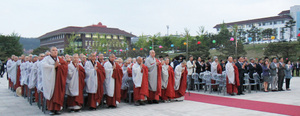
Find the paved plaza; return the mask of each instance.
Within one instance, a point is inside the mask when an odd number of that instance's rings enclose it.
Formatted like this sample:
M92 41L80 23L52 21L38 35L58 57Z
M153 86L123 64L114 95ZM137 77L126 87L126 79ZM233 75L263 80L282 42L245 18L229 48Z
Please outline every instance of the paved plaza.
M186 100L182 102L176 102L155 104L142 106L138 106L130 105L126 103L120 103L116 109L100 108L96 111L82 110L81 112L75 113L64 112L60 115L65 116L121 116L119 115L126 116L184 116L238 116L236 115L243 116L271 116L282 115L284 114L279 114L254 110L240 108L206 103ZM238 96L225 96L222 94L218 94L214 92L210 94L206 92L201 91L197 92L192 92L191 96L186 95L186 97L192 97L196 94L202 94L216 96L220 97L241 99L267 102L274 103L291 105L296 107L300 106L300 77L294 77L291 81L291 87L292 91L274 92L267 92L267 93L259 91L259 92L252 91L251 93L246 93L246 95ZM13 92L8 89L7 80L5 76L4 78L0 78L0 116L32 116L49 115L45 114L38 108L36 102L32 106L22 97L15 97Z

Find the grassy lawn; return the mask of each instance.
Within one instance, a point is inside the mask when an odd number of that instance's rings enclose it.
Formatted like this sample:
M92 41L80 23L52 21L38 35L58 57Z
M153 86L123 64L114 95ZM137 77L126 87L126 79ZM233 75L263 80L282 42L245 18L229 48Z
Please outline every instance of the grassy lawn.
M269 44L254 44L254 47L253 44L247 44L249 45L244 45L244 48L247 53L246 57L247 56L249 58L260 58L264 57L264 48ZM215 50L210 50L210 54L211 56L220 55L221 53Z

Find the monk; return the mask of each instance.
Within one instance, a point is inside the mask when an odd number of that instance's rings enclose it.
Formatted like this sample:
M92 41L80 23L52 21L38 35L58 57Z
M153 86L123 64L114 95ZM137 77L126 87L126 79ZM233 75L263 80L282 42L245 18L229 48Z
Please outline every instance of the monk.
M228 94L233 96L234 95L238 93L237 87L240 86L239 79L239 74L237 66L236 67L234 61L233 63L233 59L232 57L228 57L228 63L226 65L226 84L227 92Z
M115 58L115 56L114 54L110 54L109 57L109 61L104 64L104 67L106 76L104 84L106 96L106 103L109 108L116 108L117 106L118 103L119 105L121 98L121 90L122 80L123 74L122 69L119 65L119 64L114 62Z
M96 62L96 54L94 53L93 52L90 56L89 54L90 60L86 62L84 67L86 75L85 81L86 83L86 91L88 94L88 105L90 108L90 110L96 110L97 107L101 102L102 97L104 92L103 87L104 80L105 78L105 74L103 66L98 62Z
M24 61L25 57L23 54L20 58L19 56L19 60L17 62L17 70L16 83L14 87L14 89L18 89L16 88L21 87L20 83L21 85L20 81L21 75L21 71L20 66L23 61Z
M50 55L45 57L42 62L41 66L42 70L42 74L43 80L42 79L43 89L43 94L47 101L47 107L50 112L51 115L55 114L59 114L61 113L60 111L62 108L64 100L65 90L66 80L68 73L68 66L66 61L65 61L61 58L57 56L58 52L56 47L51 47L50 50Z
M213 59L214 60L211 64L211 74L213 75L222 74L222 68L218 60L218 57L216 56L214 56ZM217 91L215 90L217 90L217 86L215 85L212 86L213 90ZM211 82L213 85L216 81L215 80L211 80Z
M12 65L11 65L13 62L15 55L12 55L10 59L9 57L6 65L7 67L7 76L9 88L12 88L12 84L13 86L11 79L11 73L8 69L12 67ZM13 75L14 77L14 74Z
M37 92L39 94L35 94L36 101L38 101L39 99L39 95L42 96L43 96L43 94L42 90L43 92L42 87L43 89L42 80L42 66L41 68L42 61L45 56L45 54L41 53L40 55L39 53L37 68L38 66L37 70L38 68L37 73L38 73L37 80L37 86L36 84ZM42 105L43 102L43 99L40 100L40 101Z
M7 68L7 72L8 72L10 76L10 82L11 80L10 85L10 86L13 90L17 89L13 87L16 85L17 74L18 64L17 60L18 62L18 57L17 56L13 56L12 60L8 66Z
M36 87L37 83L38 71L38 66L39 62L38 60L38 56L34 55L33 56L32 62L31 71L29 76L29 80L28 87L30 91L31 93L31 91L35 91L35 95L36 99L34 100L37 100L37 91Z
M24 98L26 95L23 93L25 92L27 87L26 87L25 83L24 85L27 75L27 64L26 66L27 62L28 60L29 62L29 56L26 56L24 61L25 62L21 63L20 68L21 72L20 83L22 91L22 95L25 95Z
M137 57L137 63L135 63L132 67L132 73L133 73L132 77L134 85L134 97L135 105L137 106L141 105L145 105L144 101L145 99L145 97L149 97L148 82L148 68L143 63L143 59L141 57Z
M87 60L85 55L82 55L80 63L81 66L84 67Z
M84 68L80 65L79 61L79 57L78 54L74 54L72 58L72 64L71 62L68 66L68 75L66 83L66 94L68 95L67 102L68 109L69 109L72 111L79 112L83 105L83 101L84 97L83 94L83 90L85 86L85 80L84 82L85 76L85 72Z
M169 65L169 59L167 58L164 60L162 60L162 83L161 98L164 102L168 102L175 97L175 93L174 86L175 83L174 74L173 68Z
M128 57L126 61L125 59L123 66L122 67L123 75L122 79L121 92L121 99L124 100L127 98L128 88L129 87L128 82L127 84L128 79L132 78L132 69L128 67L130 67L130 62L128 61Z
M188 74L186 66L186 61L183 61L183 62L176 66L175 69L175 83L174 87L175 91L175 97L174 97L176 101L183 101L184 99L184 97L187 85L187 74Z
M148 103L150 104L154 103L158 104L159 103L158 101L161 94L161 71L162 69L161 64L158 59L155 58L155 51L153 50L150 51L150 56L146 58L145 63L145 64L148 68L148 72L149 78L148 76L149 86L149 94Z

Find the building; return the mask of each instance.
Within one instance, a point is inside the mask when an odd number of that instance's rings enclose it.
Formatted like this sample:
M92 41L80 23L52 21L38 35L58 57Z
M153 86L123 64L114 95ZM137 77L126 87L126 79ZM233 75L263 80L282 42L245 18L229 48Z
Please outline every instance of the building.
M82 48L88 50L90 50L96 46L100 46L109 48L106 50L112 50L110 51L118 50L124 48L130 49L131 42L131 38L136 36L132 34L117 28L109 28L101 23L100 21L97 25L92 25L84 27L82 27L70 26L53 31L47 33L43 35L38 38L40 41L40 46L50 47L54 46L57 47L60 53L63 53L64 49L69 45L68 38L73 37L75 36L76 38L74 42L75 49L79 49ZM98 38L105 39L106 39L108 44L103 44L97 41L94 40Z
M300 5L295 5L290 8L290 10L285 10L279 13L277 16L267 17L255 19L240 21L235 22L225 23L230 32L231 30L232 32L232 28L235 23L238 27L238 29L241 29L245 31L251 29L252 26L254 26L261 30L267 29L269 28L274 29L277 34L275 35L274 35L276 39L283 39L287 40L291 38L292 39L296 39L298 34L300 33ZM288 29L289 28L284 28L287 21L288 22L289 21L292 20L296 21L296 23L294 27L292 27L292 30ZM219 32L222 24L217 24L217 25L213 27L217 29L217 32ZM291 35L290 33L291 31Z

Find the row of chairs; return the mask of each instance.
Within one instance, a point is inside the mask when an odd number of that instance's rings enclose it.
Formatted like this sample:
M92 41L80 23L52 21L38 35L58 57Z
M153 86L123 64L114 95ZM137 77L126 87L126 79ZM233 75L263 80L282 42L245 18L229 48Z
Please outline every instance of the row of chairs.
M197 89L199 92L200 88L203 88L204 86L204 92L209 91L209 93L212 93L212 86L218 86L218 94L220 93L224 93L222 94L226 95L226 72L224 71L223 70L222 74L211 74L211 72L209 71L204 71L206 72L197 73L193 73L192 75L192 79L194 79L194 88L198 88ZM260 77L257 72L253 74L253 78L250 78L248 73L245 73L244 81L243 85L246 90L250 93L251 93L251 86L253 86L255 87L255 91L257 92L257 88L261 89L262 88L262 84L260 81ZM216 81L214 82L216 83L212 83L212 80Z

